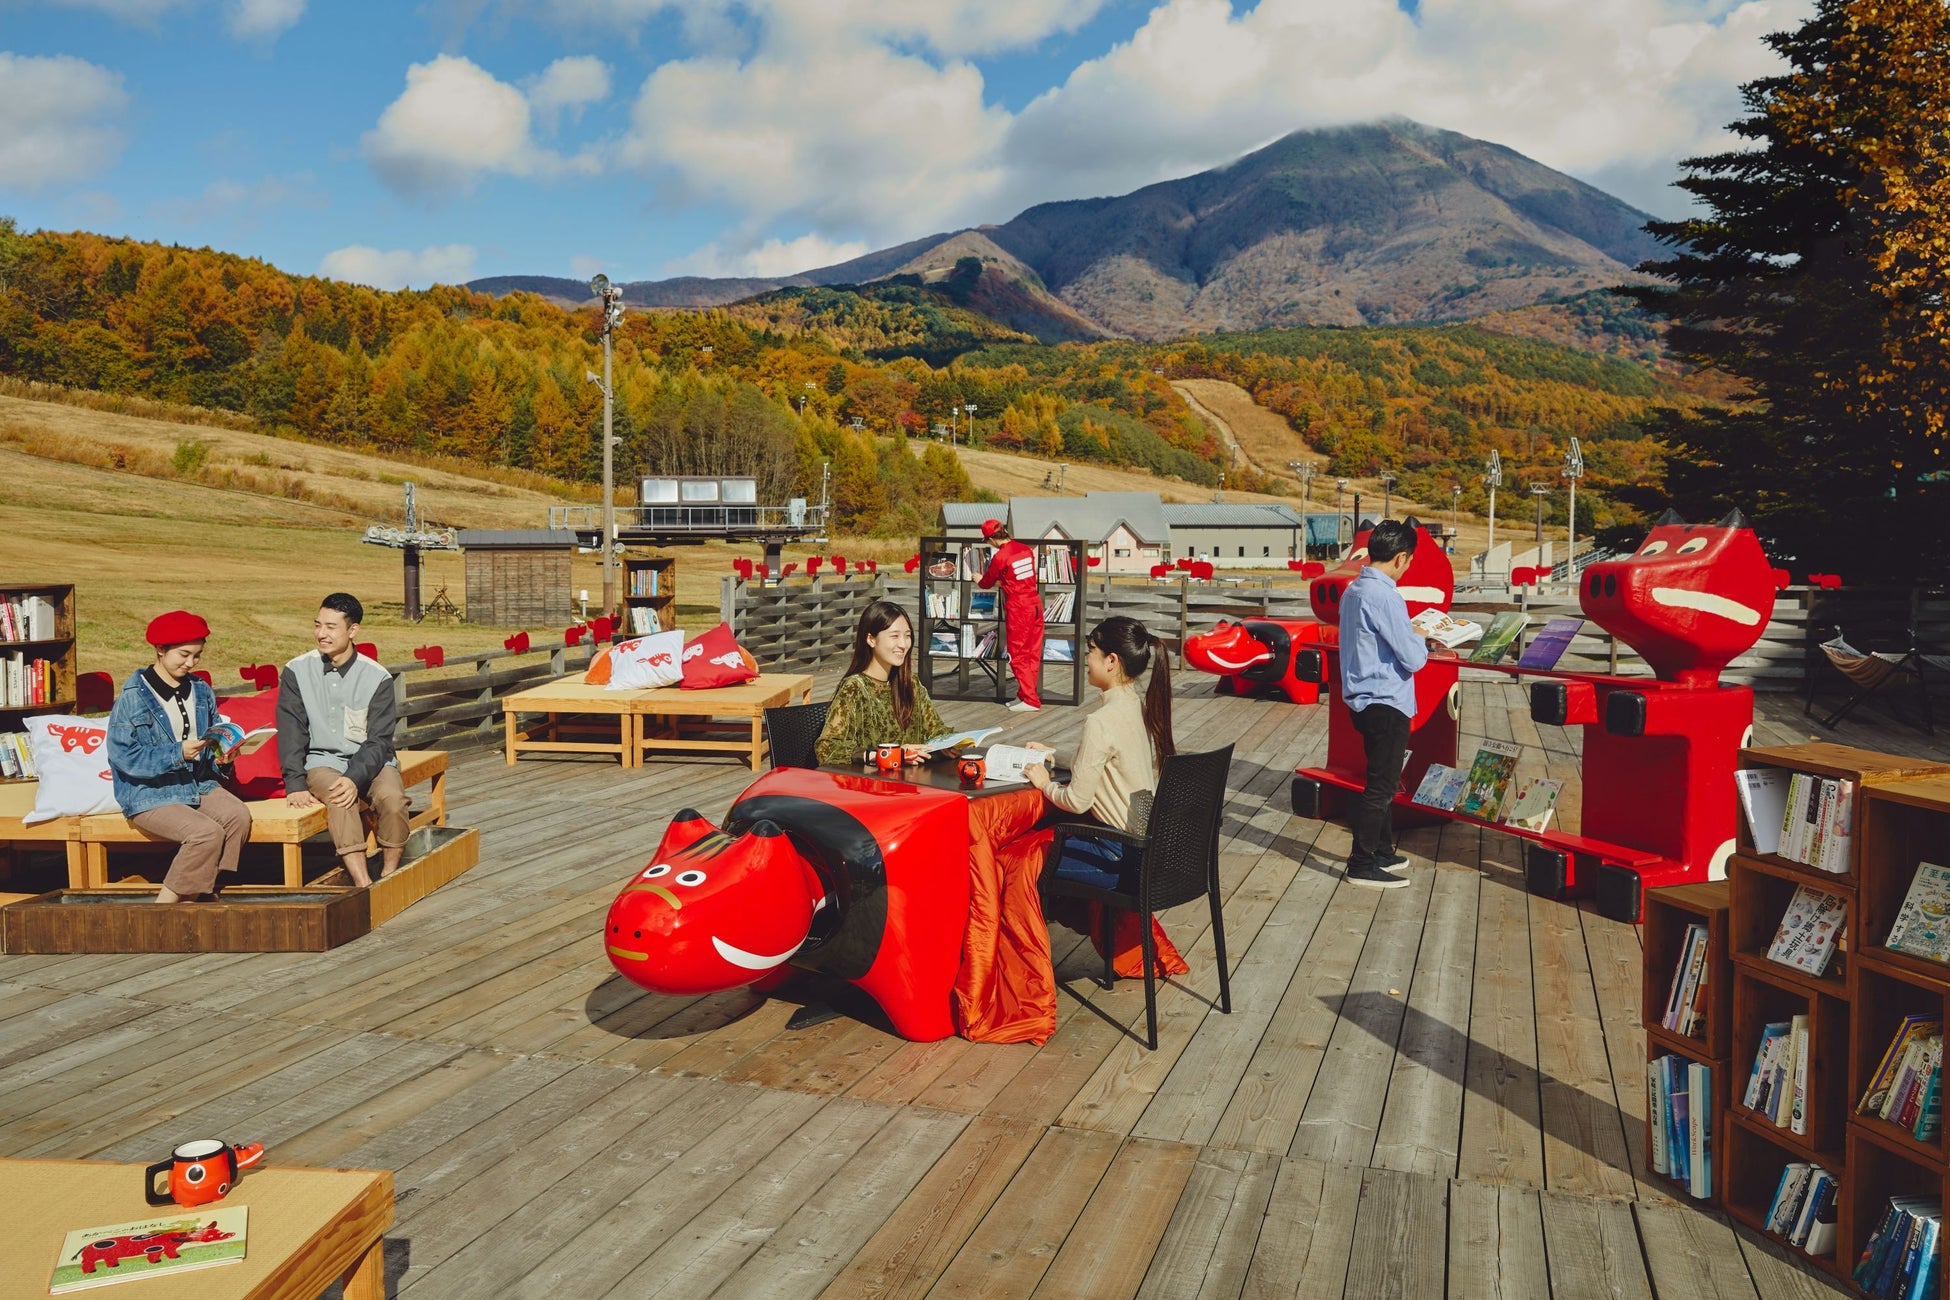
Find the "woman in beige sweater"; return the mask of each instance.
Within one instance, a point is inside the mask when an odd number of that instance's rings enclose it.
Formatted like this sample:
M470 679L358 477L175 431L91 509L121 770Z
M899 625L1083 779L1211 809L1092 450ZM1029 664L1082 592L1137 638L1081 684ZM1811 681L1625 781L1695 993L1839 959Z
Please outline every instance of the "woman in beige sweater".
M1154 792L1163 760L1173 753L1169 656L1161 642L1134 619L1117 615L1098 624L1088 636L1087 676L1101 692L1102 706L1086 720L1068 784L1056 784L1043 767L1028 767L1026 776L1058 810L1075 815L1087 815L1110 827L1142 833L1142 824L1134 825L1132 796ZM1124 848L1114 841L1070 841L1071 848L1057 867L1058 875L1116 888ZM1149 680L1140 696L1137 681L1149 669Z

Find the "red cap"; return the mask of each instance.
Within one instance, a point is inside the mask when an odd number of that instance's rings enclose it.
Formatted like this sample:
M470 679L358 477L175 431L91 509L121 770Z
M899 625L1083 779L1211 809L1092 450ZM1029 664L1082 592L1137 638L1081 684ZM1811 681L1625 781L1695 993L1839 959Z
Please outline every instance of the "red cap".
M151 645L160 648L193 642L207 641L210 629L204 619L187 611L177 610L159 616L148 623L145 638Z
M1005 526L1001 520L995 519L984 520L981 526L981 532L984 538L991 538L999 532L1004 531Z

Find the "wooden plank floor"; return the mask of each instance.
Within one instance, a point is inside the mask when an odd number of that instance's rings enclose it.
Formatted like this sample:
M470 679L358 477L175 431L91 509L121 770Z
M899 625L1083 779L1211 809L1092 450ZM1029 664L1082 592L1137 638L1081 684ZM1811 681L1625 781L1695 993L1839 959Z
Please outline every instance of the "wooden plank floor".
M324 955L0 957L0 1154L148 1160L191 1135L265 1141L275 1163L382 1167L395 1171L399 1216L386 1248L389 1287L411 1297L1291 1297L1801 1297L1835 1290L1721 1219L1666 1198L1641 1167L1644 1120L1636 929L1524 893L1512 842L1455 825L1405 834L1414 888L1381 894L1340 887L1347 832L1287 814L1287 775L1324 752L1322 710L1215 696L1204 678L1179 679L1180 747L1237 745L1221 846L1235 1013L1218 1014L1209 923L1197 905L1167 919L1193 973L1161 993L1160 1050L1141 1047L1142 986L1097 990L1076 937L1060 931L1061 1027L1044 1047L909 1043L847 1018L788 1033L789 1004L735 992L692 1000L654 997L613 977L597 937L604 908L682 806L720 816L750 776L732 761L624 768L598 761L460 757L449 782L454 820L483 830L481 865L371 936ZM1568 778L1566 822L1577 823L1577 734L1531 723L1521 693L1499 680L1465 682L1465 731L1522 741L1526 765ZM1025 719L990 705L946 704L957 725L1007 724L1012 739L1074 740L1082 713L1057 707ZM1872 722L1839 733L1849 743L1950 757L1950 749ZM1762 699L1762 743L1807 738L1797 701Z

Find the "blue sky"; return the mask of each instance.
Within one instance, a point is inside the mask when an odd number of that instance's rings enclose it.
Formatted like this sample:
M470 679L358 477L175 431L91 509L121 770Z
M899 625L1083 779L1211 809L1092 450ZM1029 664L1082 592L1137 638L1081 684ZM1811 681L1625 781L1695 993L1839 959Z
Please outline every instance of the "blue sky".
M1222 163L1294 129L1397 114L1504 143L1658 213L1676 212L1675 159L1725 144L1738 84L1775 67L1759 37L1802 21L1810 0L687 0L0 0L0 210L29 228L88 229L255 254L293 272L333 274L389 287L512 273L648 278L672 274L783 274L957 225L1004 221L1032 202L1115 193Z

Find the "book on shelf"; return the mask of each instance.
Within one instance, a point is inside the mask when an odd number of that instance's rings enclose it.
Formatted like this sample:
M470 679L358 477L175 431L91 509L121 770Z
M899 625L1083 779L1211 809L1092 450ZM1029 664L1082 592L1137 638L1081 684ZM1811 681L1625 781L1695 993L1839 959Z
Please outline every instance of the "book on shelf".
M1489 739L1477 752L1471 764L1463 791L1454 810L1463 815L1489 822L1497 820L1521 751L1515 744Z
M1503 813L1502 822L1507 825L1538 832L1546 830L1563 784L1560 780L1532 776L1519 782Z
M629 620L629 633L640 636L651 634L662 630L658 611L654 607L642 606L634 606L627 609Z
M1044 608L1044 615L1046 623L1065 623L1073 620L1076 606L1076 591L1070 590L1053 593L1046 601Z
M639 597L654 597L660 595L660 571L656 569L632 571L629 576L630 588L629 595Z
M29 735L24 732L0 733L0 776L9 779L36 779L37 773L33 761Z
M1735 776L1740 805L1755 851L1774 855L1780 851L1791 774L1783 769L1762 767L1736 771Z
M932 628L929 634L928 654L933 657L960 658L959 641L954 628Z
M0 641L37 641L54 639L56 633L56 607L51 600L36 594L0 595Z
M1429 608L1409 620L1418 633L1451 649L1483 636L1483 625L1467 620L1458 619L1440 610Z
M1454 809L1467 780L1467 773L1461 769L1440 763L1430 763L1412 797L1413 802L1447 811Z
M1808 883L1796 887L1766 954L1768 959L1818 977L1824 973L1836 949L1845 918L1846 902L1844 896L1826 891Z
M980 579L986 571L987 567L995 552L995 547L986 544L976 543L963 546L959 558L959 577L967 579Z
M1792 1045L1791 1021L1765 1023L1740 1105L1772 1120L1777 1089L1784 1073L1793 1064L1785 1058Z
M52 703L58 696L56 677L57 660L31 656L23 650L0 655L0 707L25 708Z
M1943 1028L1941 1020L1912 1013L1900 1023L1857 1106L1857 1111L1903 1127L1919 1140L1935 1142L1940 1129L1940 1076L1943 1054Z
M235 1205L183 1210L162 1217L67 1232L49 1282L48 1295L114 1285L147 1277L188 1272L244 1261L247 1253L248 1206Z
M1690 923L1687 927L1669 988L1668 1002L1661 1023L1667 1030L1697 1037L1705 1022L1704 998L1709 972L1707 961L1708 929L1704 924Z
M1651 1117L1653 1169L1685 1186L1689 1194L1701 1200L1712 1195L1712 1067L1674 1055L1665 1055L1648 1062L1648 1110Z
M997 617L999 593L993 590L974 590L969 593L968 608L968 616L972 619L992 619Z
M1798 772L1790 774L1782 809L1782 824L1775 851L1779 856L1837 874L1849 872L1855 783ZM1761 838L1756 832L1756 848Z
M1833 1209L1840 1190L1840 1180L1817 1164L1795 1161L1784 1166L1763 1222L1767 1230L1786 1238L1793 1245L1818 1254L1832 1248ZM1814 1234L1817 1221L1825 1221L1830 1227L1827 1245L1819 1250Z
M1075 662L1075 649L1073 640L1069 638L1049 638L1045 640L1043 659L1047 662Z
M1056 584L1069 584L1076 582L1076 566L1068 546L1048 546L1038 548L1037 575L1038 581Z
M951 620L959 619L961 609L960 592L952 587L946 590L931 590L926 595L926 609L930 619Z
M1937 1197L1902 1196L1889 1199L1852 1270L1852 1278L1868 1296L1883 1300L1908 1300L1912 1297L1934 1295L1940 1283L1940 1258L1939 1245L1941 1202Z
M1950 868L1929 862L1920 862L1886 940L1886 946L1892 950L1939 962L1950 961Z
M1495 615L1483 633L1481 641L1467 659L1472 663L1489 665L1499 663L1528 622L1528 616L1521 611L1508 611Z
M1545 670L1554 668L1582 628L1584 621L1581 617L1553 617L1548 619L1537 635L1528 642L1517 661L1517 667Z

